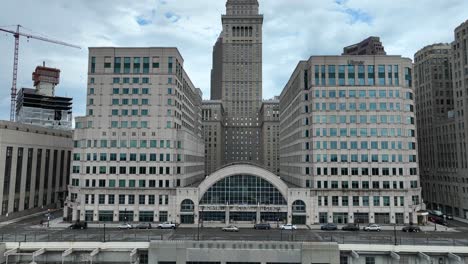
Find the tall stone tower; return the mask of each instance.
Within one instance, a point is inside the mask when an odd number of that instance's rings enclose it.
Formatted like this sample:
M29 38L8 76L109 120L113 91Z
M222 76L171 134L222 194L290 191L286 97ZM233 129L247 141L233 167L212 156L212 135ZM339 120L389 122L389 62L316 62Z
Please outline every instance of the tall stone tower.
M259 4L257 0L228 0L226 4L226 14L222 16L223 30L214 47L213 54L213 64L211 90L212 100L221 100L225 112L224 123L224 158L223 165L235 162L242 162L261 163L260 155L260 127L259 112L262 101L262 33L263 15L259 15Z

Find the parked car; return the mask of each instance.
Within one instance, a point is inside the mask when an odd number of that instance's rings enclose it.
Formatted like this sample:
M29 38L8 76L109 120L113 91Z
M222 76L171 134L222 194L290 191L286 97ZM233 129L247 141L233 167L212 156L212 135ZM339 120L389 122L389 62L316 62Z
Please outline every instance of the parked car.
M447 221L444 218L435 216L436 215L430 215L428 218L429 221L434 223L437 224L446 226L447 225Z
M238 227L233 225L229 225L229 226L222 228L222 231L229 232L239 232L239 228Z
M69 226L69 229L87 229L87 222L82 221L78 221L73 224Z
M377 224L369 224L369 225L364 227L363 230L366 231L375 231L379 232L381 231L381 227Z
M161 229L176 229L177 227L175 223L169 222L166 222L158 224L158 228Z
M359 227L357 225L353 224L348 224L344 226L343 225L342 230L347 231L359 231Z
M325 224L321 226L321 230L328 230L326 231L333 230L337 230L338 228L336 224L330 223L326 223L328 224Z
M120 229L133 229L133 225L132 225L128 223L124 223L120 225L117 227Z
M271 227L269 223L259 223L254 225L254 229L264 229L268 230L272 228Z
M421 232L421 231L420 227L412 225L408 225L410 226L406 226L402 228L402 231L405 232Z
M291 224L284 224L286 225L281 225L280 228L282 230L296 230L297 228L295 225Z
M453 215L451 214L446 214L446 219L449 220L453 220Z
M150 223L141 223L139 224L134 228L139 229L151 229L152 227Z

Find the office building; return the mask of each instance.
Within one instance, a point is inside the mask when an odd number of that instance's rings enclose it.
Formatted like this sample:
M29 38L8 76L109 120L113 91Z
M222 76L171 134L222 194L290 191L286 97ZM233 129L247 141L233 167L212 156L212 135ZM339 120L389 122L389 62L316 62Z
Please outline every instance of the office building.
M171 221L183 224L214 223L257 223L262 222L303 224L326 223L362 223L399 224L416 222L421 205L412 84L412 64L410 60L396 56L341 56L313 57L308 61L300 62L279 99L261 101L261 30L263 18L259 13L257 0L227 0L227 14L222 16L223 30L215 45L212 78L213 100L201 102L201 92L194 87L184 70L182 58L176 48L90 48L87 115L76 119L70 198L65 214L74 220L109 222L156 222Z
M458 194L452 191L458 187L456 182L446 179L456 177L457 157L454 115L451 55L451 44L434 44L425 47L416 53L414 60L414 78L416 111L418 134L418 148L421 184L423 188L423 197L428 208L454 214L453 208L444 205L455 205Z
M454 104L455 123L455 127L458 167L457 177L449 180L456 182L452 190L446 189L447 195L458 194L458 201L454 207L454 215L461 216L468 219L468 156L467 152L468 116L468 107L465 101L468 95L468 48L467 44L468 40L468 21L465 21L454 30L454 41L452 44L452 68Z
M466 114L467 110L465 101L468 85L468 48L466 44L468 37L468 20L457 27L454 31L454 41L450 44L434 44L423 48L415 54L415 79L418 126L420 136L418 140L420 157L421 179L423 186L423 198L429 209L441 211L456 217L468 218L468 158L466 152L466 136L468 132L466 126L467 119Z
M383 45L379 37L372 36L364 40L359 43L348 46L343 49L343 54L341 55L386 55L386 53Z
M223 166L224 155L224 151L225 147L223 141L224 143L224 111L222 103L219 101L203 101L202 106L202 114L203 130L205 142L205 175L209 175L215 171Z
M421 207L419 176L416 147L416 134L411 60L397 56L313 56L307 61L300 61L280 96L280 171L283 179L300 187L312 189L313 194L311 198L316 207L319 222L327 222L331 217L335 223L357 222L398 223L417 222L417 212Z
M33 125L22 124L17 122L0 121L0 200L2 205L0 219L4 219L8 217L16 217L33 213L48 208L54 208L63 206L67 193L67 186L70 176L70 159L72 147L72 131L52 129Z
M72 179L70 187L70 199L64 214L75 220L98 221L158 221L163 222L176 217L170 213L168 208L174 206L175 188L191 185L204 179L204 146L202 134L201 90L194 86L183 67L183 59L177 48L89 48L89 56L86 116L76 118L72 167Z
M261 149L260 153L262 154L261 160L265 168L275 174L280 175L279 145L279 97L274 98L269 100L264 100L260 109L261 131Z
M226 4L226 14L222 16L223 29L213 49L213 68L211 74L211 100L221 100L225 115L223 119L224 127L223 145L225 146L224 155L218 157L224 160L215 163L227 164L239 162L262 164L260 148L261 128L259 112L262 102L262 32L263 16L259 14L259 4L257 0L228 0Z

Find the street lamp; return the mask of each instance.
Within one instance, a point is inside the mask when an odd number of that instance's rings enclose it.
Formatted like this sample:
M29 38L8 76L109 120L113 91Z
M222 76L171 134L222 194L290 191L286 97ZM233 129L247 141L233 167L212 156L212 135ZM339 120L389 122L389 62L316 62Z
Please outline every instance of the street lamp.
M359 230L360 227L359 222L360 224L360 219L359 210L357 210L357 218L355 215L354 219L357 220L357 225Z

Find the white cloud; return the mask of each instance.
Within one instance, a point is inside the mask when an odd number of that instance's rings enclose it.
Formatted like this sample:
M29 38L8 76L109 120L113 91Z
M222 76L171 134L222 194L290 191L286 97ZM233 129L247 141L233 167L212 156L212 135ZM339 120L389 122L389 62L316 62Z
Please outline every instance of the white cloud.
M203 90L205 98L209 98L212 48L221 30L221 14L225 12L225 0L148 0L130 1L126 0L74 1L46 0L42 1L25 0L3 2L0 25L22 24L26 27L54 38L82 46L82 51L38 41L21 39L20 48L20 62L18 87L32 87L31 74L35 67L45 61L47 65L62 69L62 79L56 94L74 97L74 116L84 114L88 54L87 46L174 46L179 48L185 60L184 65L194 84ZM264 38L263 42L264 60L263 90L264 98L269 98L280 93L299 60L304 60L313 55L341 54L343 47L361 40L370 35L380 36L388 53L412 57L416 51L426 45L438 42L452 42L453 29L468 18L462 10L468 10L468 1L463 0L265 0L260 0L261 11L264 15ZM0 33L0 48L2 55L0 62L0 119L8 119L13 56L13 36Z

